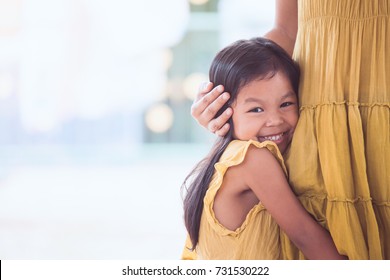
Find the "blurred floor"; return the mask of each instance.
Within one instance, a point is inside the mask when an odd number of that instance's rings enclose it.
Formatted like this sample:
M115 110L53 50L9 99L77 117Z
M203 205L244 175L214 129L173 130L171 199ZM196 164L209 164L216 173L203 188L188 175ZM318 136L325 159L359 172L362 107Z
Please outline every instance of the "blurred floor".
M44 149L37 151L18 149L18 160L14 153L1 151L2 158L0 168L0 259L179 259L185 237L185 231L182 220L182 201L180 191L181 183L194 164L203 157L208 149L207 145L188 145L174 146L155 145L153 146L142 146L141 150L121 152L118 148L104 151L91 149L81 157L65 157L65 152L60 149ZM43 154L43 150L46 155L38 158L37 154ZM58 157L50 156L51 152Z

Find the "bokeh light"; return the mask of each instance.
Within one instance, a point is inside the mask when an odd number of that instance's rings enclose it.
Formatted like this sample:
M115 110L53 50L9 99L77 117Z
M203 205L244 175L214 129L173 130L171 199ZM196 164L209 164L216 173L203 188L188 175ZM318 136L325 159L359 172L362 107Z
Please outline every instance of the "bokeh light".
M210 0L190 0L189 2L194 5L201 5L205 4Z
M147 127L152 131L156 133L161 133L165 132L172 126L174 118L174 115L172 109L167 105L163 103L161 103L154 105L148 109L146 113L145 120Z
M173 60L173 55L172 50L167 48L168 49L164 49L162 54L163 56L163 66L165 70L167 70L172 66Z

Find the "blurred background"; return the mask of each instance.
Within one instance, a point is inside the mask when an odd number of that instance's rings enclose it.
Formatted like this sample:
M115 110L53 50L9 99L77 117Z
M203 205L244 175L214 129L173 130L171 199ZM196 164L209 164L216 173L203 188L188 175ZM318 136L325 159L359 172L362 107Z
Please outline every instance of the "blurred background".
M190 115L190 106L201 82L207 80L208 67L217 51L235 40L263 35L273 24L274 1L239 0L0 0L0 259L179 259L186 236L182 218L181 184L194 165L205 156L215 137L197 125Z

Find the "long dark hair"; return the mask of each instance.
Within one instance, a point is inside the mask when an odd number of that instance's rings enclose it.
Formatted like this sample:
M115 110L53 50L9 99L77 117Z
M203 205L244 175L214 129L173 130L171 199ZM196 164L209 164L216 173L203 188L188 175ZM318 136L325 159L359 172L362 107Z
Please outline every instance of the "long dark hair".
M229 100L219 111L216 115L216 117L222 113L236 100L239 90L244 86L255 80L267 79L271 78L278 72L283 73L290 81L293 89L297 94L300 74L298 66L284 50L276 44L267 39L259 37L247 40L239 40L221 50L216 56L212 62L209 72L209 79L215 85L223 85L226 92L229 92L231 96ZM207 157L200 161L186 178L181 189L186 189L187 193L184 199L184 219L186 228L190 236L193 251L198 243L201 217L204 205L203 200L214 173L214 166L219 160L222 154L228 145L233 139L233 125L231 117L229 120L230 128L229 132L223 137L218 137Z

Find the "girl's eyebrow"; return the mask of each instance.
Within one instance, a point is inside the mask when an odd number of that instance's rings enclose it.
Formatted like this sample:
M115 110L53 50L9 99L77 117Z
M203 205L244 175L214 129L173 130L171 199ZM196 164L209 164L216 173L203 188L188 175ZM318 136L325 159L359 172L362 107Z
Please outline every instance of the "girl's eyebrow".
M246 99L245 98L244 103L251 103L255 102L257 103L261 102L261 99L256 98L252 97L250 97Z
M284 99L295 95L296 94L292 91L290 91L288 92L282 96L282 99Z
M250 97L244 100L244 104L249 103L258 103L262 102L262 100L258 98L252 97ZM281 97L281 100L288 98L295 95L296 94L292 91L289 91Z

